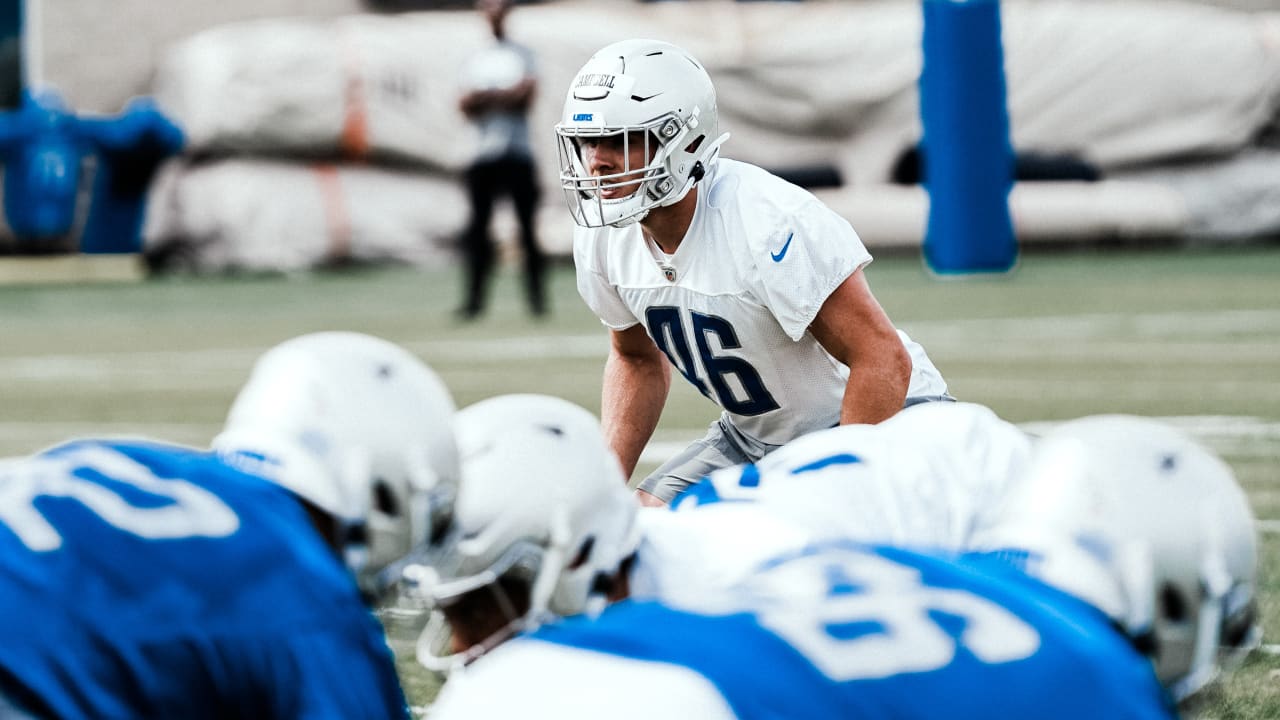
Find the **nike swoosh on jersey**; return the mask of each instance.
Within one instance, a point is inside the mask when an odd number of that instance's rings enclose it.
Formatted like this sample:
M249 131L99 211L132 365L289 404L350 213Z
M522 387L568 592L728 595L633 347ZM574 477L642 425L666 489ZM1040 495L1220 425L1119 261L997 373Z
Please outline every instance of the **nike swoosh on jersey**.
M785 243L777 253L771 253L771 257L774 262L779 262L784 258L788 251L790 245L794 236L794 233L790 233Z

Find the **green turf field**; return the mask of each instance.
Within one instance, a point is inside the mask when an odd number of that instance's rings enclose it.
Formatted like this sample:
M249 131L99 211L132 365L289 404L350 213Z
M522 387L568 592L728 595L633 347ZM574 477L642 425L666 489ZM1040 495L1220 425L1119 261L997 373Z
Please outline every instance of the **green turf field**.
M0 454L23 453L74 435L140 434L194 444L208 442L258 352L293 335L326 328L372 332L406 345L438 369L462 406L497 393L532 391L561 395L597 411L602 362L607 346L604 331L576 297L571 267L559 267L553 279L553 317L533 322L523 311L513 270L502 275L490 316L470 325L456 325L449 314L461 292L455 271L367 270L288 278L178 279L129 284L0 286ZM1010 277L938 281L925 274L916 258L881 258L867 272L873 289L897 324L925 346L959 398L988 404L1007 419L1029 426L1104 411L1170 417L1223 453L1247 488L1262 524L1261 601L1268 643L1280 643L1280 247L1247 250L1096 252L1028 255ZM1205 718L1280 718L1280 656L1259 652L1196 715ZM682 383L676 387L642 471L701 432L716 414L709 402ZM436 683L410 661L413 619L387 617L413 704L421 706L432 696Z

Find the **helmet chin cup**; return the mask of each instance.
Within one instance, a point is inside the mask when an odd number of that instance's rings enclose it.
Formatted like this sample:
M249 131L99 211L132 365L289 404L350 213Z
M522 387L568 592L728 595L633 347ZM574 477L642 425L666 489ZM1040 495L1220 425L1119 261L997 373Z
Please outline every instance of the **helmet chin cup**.
M630 215L620 220L609 224L611 227L622 228L641 222L649 215L649 209L645 209L636 214Z

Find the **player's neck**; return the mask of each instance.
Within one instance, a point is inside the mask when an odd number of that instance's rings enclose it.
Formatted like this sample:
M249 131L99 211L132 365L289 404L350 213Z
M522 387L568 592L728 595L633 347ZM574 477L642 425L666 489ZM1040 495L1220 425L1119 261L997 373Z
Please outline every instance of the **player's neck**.
M695 213L699 188L695 185L681 200L670 206L653 208L640 224L645 235L659 247L666 255L674 254L688 231Z

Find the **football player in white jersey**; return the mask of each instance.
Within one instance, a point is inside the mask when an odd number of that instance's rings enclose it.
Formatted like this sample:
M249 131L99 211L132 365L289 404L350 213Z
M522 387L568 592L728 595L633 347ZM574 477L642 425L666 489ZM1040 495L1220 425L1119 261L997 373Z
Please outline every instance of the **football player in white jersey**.
M992 521L969 542L972 548L988 551L1029 574L1090 602L1150 648L1160 680L1179 703L1194 702L1199 691L1261 644L1256 603L1257 527L1246 496L1229 466L1209 449L1170 425L1153 419L1121 415L1099 415L1066 422L1037 440L1027 473L1010 491Z
M409 712L383 628L366 605L381 598L400 575L398 561L449 519L459 463L450 428L455 403L437 374L407 350L380 338L352 332L318 332L286 340L262 355L233 403L224 428L207 451L148 439L79 438L30 456L0 460L0 718L107 718L408 719Z
M715 507L720 514L738 512L744 504L759 506L778 519L803 527L817 538L840 538L991 556L1091 603L1142 642L1152 642L1160 678L1179 702L1192 696L1221 670L1214 656L1219 644L1235 660L1260 642L1254 604L1256 547L1251 510L1229 467L1209 450L1163 422L1130 416L1095 416L1067 422L1036 441L982 406L967 403L933 403L907 409L880 425L840 427L799 438L756 464L718 470L675 499L674 516Z
M629 596L680 594L696 598L702 591L734 583L766 557L806 546L814 536L773 516L760 504L742 504L736 512L674 513L665 508L641 508L624 484L620 466L592 413L568 401L544 395L505 395L481 401L458 412L453 426L463 469L450 533L409 561L408 577L433 611L418 647L418 659L431 670L448 671L470 662L513 634L536 627L544 618L598 612L607 601Z
M849 223L809 193L757 167L718 156L726 137L719 129L714 86L702 65L681 48L659 41L636 39L612 44L598 51L580 70L568 91L558 133L562 186L575 221L574 252L579 293L612 333L601 402L605 433L629 477L660 416L670 387L670 364L724 411L705 436L642 481L638 489L642 503L667 503L680 490L716 468L754 461L799 435L841 424L878 422L914 403L949 398L946 384L921 347L893 325L869 289L862 269L872 258Z
M1000 563L971 563L954 558L838 541L815 544L807 531L758 513L765 503L708 503L689 513L639 508L620 483L620 470L591 414L567 402L541 396L507 396L484 401L459 412L455 426L463 465L453 528L410 574L436 609L418 650L426 666L454 669L430 715L436 719L519 715L553 718L598 716L603 706L618 717L935 717L937 697L946 693L950 716L1167 718L1173 716L1149 662L1094 608ZM680 556L645 557L665 534L701 522L707 537L727 536L718 558L696 543L683 569L672 571ZM934 615L935 611L968 623L963 633ZM751 557L753 566L727 570L736 557ZM670 518L676 524L637 522L637 518Z
M952 716L1083 717L1168 717L1165 694L1184 700L1216 673L1218 647L1241 653L1258 642L1252 596L1256 550L1248 507L1226 468L1204 450L1154 424L1083 420L1046 439L1025 476L1038 491L1016 492L1003 512L1024 512L1030 522L1005 524L1011 532L986 534L997 553L968 557L828 540L762 511L767 503L701 500L693 510L639 509L621 486L619 469L593 417L570 403L543 396L506 396L463 409L455 426L464 467L453 526L438 545L420 553L410 575L435 609L419 647L419 658L432 669L454 668L432 717L495 716L519 710L522 716L566 718L598 714L600 701L628 697L610 711L623 717L752 717L858 708L859 716L935 717L941 688L967 688L947 706ZM1008 655L990 642L1008 640L1009 621L1031 629L1040 640ZM724 538L716 552L706 543L670 542L669 532ZM968 630L957 635L931 612L969 618ZM958 643L933 661L938 629ZM1157 511L1175 505L1202 517L1195 523ZM971 428L1001 427L974 409ZM998 469L1009 453L980 451ZM794 470L794 452L774 459ZM661 686L661 693L629 693L645 686ZM925 451L938 435L918 436ZM1128 552L1128 543L1139 543L1146 554ZM557 615L582 617L546 624Z

